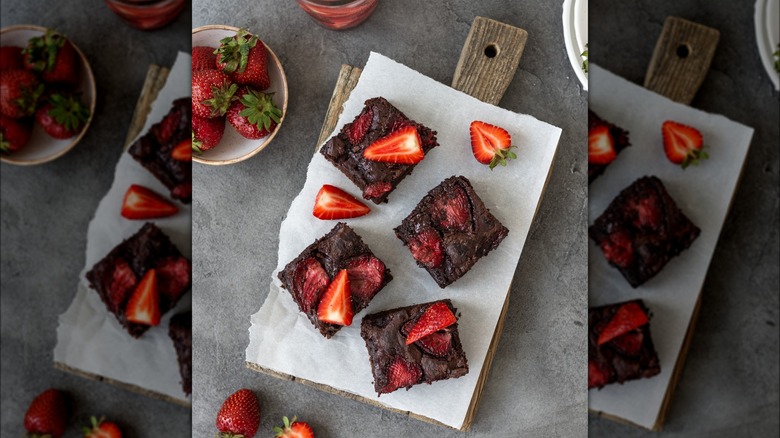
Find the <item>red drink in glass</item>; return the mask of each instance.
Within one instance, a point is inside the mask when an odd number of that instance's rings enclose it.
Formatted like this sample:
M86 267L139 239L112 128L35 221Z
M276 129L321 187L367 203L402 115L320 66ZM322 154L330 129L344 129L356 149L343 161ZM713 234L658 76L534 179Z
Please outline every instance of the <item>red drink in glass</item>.
M335 30L341 30L355 27L369 17L376 7L378 0L297 0L301 8L314 18L317 23L327 28Z
M146 30L156 29L164 26L172 21L184 10L185 4L185 0L104 0L112 11L122 18L130 25L139 29Z

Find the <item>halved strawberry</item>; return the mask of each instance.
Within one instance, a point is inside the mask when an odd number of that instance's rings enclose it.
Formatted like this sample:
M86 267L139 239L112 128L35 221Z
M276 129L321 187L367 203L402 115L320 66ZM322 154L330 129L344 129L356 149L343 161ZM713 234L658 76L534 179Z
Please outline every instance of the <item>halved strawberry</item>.
M695 128L672 121L665 121L662 126L662 132L664 149L668 159L673 163L682 165L683 170L690 165L698 165L699 160L708 158L708 154L703 150L703 138L701 133Z
M316 196L313 211L313 215L318 218L324 220L356 218L367 214L372 210L357 199L339 188L331 185L324 184Z
M91 423L90 427L83 427L84 438L122 438L122 434L121 430L115 422L105 421L104 417L102 417L98 420L94 415L91 419Z
M599 335L598 341L598 345L602 345L616 338L634 330L648 323L648 317L640 305L635 301L630 301L620 306L612 317L607 325Z
M440 301L432 304L425 310L409 333L406 340L407 345L414 343L422 338L445 328L457 322L457 319L446 303Z
M439 223L441 227L452 230L467 231L471 229L471 207L467 196L462 187L457 187L434 201L431 213L432 218Z
M517 158L516 154L512 152L511 137L509 133L503 128L480 121L475 120L470 125L470 132L472 151L475 157L480 163L489 165L490 170L494 169L497 165L506 166L508 160Z
M351 325L354 313L352 306L352 302L348 272L346 269L342 269L333 280L328 287L318 305L317 315L320 320L327 323L345 326Z
M367 304L373 297L379 289L384 279L384 275L386 267L382 261L370 255L361 255L348 261L346 267L349 277L351 293L354 298Z
M588 163L595 164L605 165L610 163L618 156L614 144L614 140L607 125L600 125L595 127L588 132Z
M126 307L125 314L127 320L135 323L153 326L159 325L161 316L159 305L159 299L157 278L155 269L149 269L143 277L130 298Z
M120 215L128 219L144 219L165 217L173 215L178 212L178 207L160 195L151 190L141 185L133 184L128 189L124 197Z
M172 150L171 155L173 159L180 161L192 161L192 142L191 138L183 140L176 145Z
M403 387L408 388L419 382L422 376L422 370L419 364L406 361L403 357L397 356L389 365L386 373L388 381L380 392L383 393L389 393Z
M330 280L319 261L312 257L302 261L296 266L293 277L293 284L294 290L292 292L298 301L302 311L307 314L316 307L319 302L322 295Z
M379 139L367 147L363 152L364 158L374 161L385 162L400 164L415 164L421 161L425 156L419 134L416 128L412 126L408 126L395 131L388 135Z
M435 268L441 266L444 258L444 253L441 238L436 230L429 228L422 231L408 242L409 249L415 260L428 267Z
M417 345L429 354L439 357L445 357L451 349L452 343L452 332L446 328L423 337L416 342Z
M606 259L613 264L619 267L628 267L634 260L634 249L630 235L625 229L615 229L608 237L600 242L600 247Z
M362 112L350 125L347 131L347 135L350 141L354 145L360 143L369 129L373 119L373 112L370 107L366 109L366 111Z
M310 425L305 422L297 421L295 416L290 420L285 416L283 419L283 427L274 427L275 437L278 438L314 438L313 430Z

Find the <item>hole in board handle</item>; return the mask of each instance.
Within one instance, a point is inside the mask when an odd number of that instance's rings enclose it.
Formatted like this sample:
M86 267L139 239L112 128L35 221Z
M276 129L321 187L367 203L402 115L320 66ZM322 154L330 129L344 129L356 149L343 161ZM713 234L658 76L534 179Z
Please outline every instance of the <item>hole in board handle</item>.
M493 58L497 56L499 52L499 48L498 47L495 43L490 43L492 44L488 44L484 49L484 52L485 56L489 58Z
M678 57L683 59L687 58L690 54L692 50L689 44L685 43L683 43L678 46L676 50L676 53Z

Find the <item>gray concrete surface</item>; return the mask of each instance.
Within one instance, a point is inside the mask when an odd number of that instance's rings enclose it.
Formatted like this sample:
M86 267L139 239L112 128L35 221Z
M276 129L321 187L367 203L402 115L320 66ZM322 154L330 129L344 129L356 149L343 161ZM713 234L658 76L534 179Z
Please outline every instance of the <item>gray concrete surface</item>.
M90 415L105 415L119 423L127 437L190 436L190 409L125 391L104 383L91 381L54 369L52 365L52 351L56 343L57 318L69 305L76 290L79 272L83 268L87 226L100 200L109 189L127 130L149 63L172 65L178 50L189 51L191 12L189 8L171 25L158 31L144 32L128 27L100 1L49 2L42 0L3 0L0 4L2 28L13 24L36 24L55 28L68 35L82 50L90 61L97 82L98 100L93 124L81 142L68 154L53 162L35 167L0 166L1 242L0 251L2 284L0 330L2 417L1 436L22 436L24 414L32 398L41 391L52 386L67 390L74 397L75 415L66 437L83 436L79 427L88 424Z
M721 114L756 129L742 180L713 258L703 290L701 312L683 373L671 405L664 433L656 434L593 417L589 420L589 437L611 437L765 437L778 436L778 297L779 283L778 229L780 197L778 191L779 172L778 98L760 62L755 39L752 2L708 2L591 0L590 5L590 57L594 62L640 85L666 16L674 15L719 29L722 35L711 69L692 105L697 108Z
M261 436L268 436L284 415L297 415L312 424L318 438L424 436L469 437L583 437L586 433L585 353L586 297L586 160L584 151L587 92L583 92L566 57L561 28L561 1L445 1L383 0L369 20L357 28L343 32L329 31L313 23L294 1L236 0L217 3L201 0L193 2L193 25L222 24L245 26L258 33L280 58L289 82L289 110L284 125L270 147L248 161L226 167L194 166L194 361L193 436L208 436L215 431L214 418L225 396L242 387L253 389L260 399L262 413ZM455 432L310 388L250 371L244 367L244 351L248 341L249 316L262 306L276 262L279 226L292 200L304 184L305 175L341 63L363 66L371 50L378 51L448 85L473 18L478 14L526 29L530 35L521 64L500 106L535 116L564 129L551 179L515 274L507 320L476 420L470 433Z

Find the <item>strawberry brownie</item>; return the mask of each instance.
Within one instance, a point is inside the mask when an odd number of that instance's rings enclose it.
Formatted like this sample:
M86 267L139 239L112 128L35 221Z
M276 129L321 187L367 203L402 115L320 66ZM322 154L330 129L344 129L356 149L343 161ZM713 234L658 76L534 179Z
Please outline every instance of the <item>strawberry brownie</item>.
M176 351L180 374L182 379L182 389L187 394L191 394L192 366L192 312L178 313L172 317L169 324L169 336L172 340Z
M417 163L422 160L429 151L438 145L435 131L410 119L381 96L366 101L363 110L351 123L346 124L338 134L327 141L320 150L323 156L341 171L355 184L361 189L364 198L378 204L386 202L389 195L405 177L411 173Z
M689 247L700 234L700 229L685 216L668 193L660 179L654 176L646 176L637 180L619 194L589 228L589 235L601 249L608 262L619 270L632 287L636 288L656 275L673 258Z
M183 143L191 144L192 127L192 109L191 98L181 98L174 101L169 112L162 120L151 127L148 132L133 143L130 147L128 153L169 189L172 197L186 203L191 201L192 176L190 154L179 158L173 153L177 146Z
M95 289L108 309L131 336L138 339L151 327L159 324L160 317L173 308L191 285L191 267L190 262L158 227L151 223L146 223L138 232L115 247L86 274L91 288Z
M497 247L510 231L493 216L474 190L469 180L462 176L454 176L445 180L426 194L410 214L394 230L396 235L407 247L419 266L425 268L441 288L445 288L467 273L478 260Z
M466 356L460 341L456 314L456 310L449 299L437 301L389 310L365 316L361 325L361 336L365 340L374 379L374 388L379 395L389 393L401 388L409 389L413 385L460 377L468 373L468 366Z
M332 337L343 325L350 325L352 316L367 307L372 298L393 278L390 271L380 259L375 256L359 235L341 221L328 233L307 247L277 275L283 287L288 290L301 312L305 313L313 325L327 338ZM326 301L330 300L331 294L342 294L349 297L349 309L330 309L331 313L338 313L345 319L338 321L333 321L334 315L325 316Z
M617 155L624 149L630 145L628 137L628 132L617 126L602 119L590 109L588 112L588 182L590 183L603 173L608 165L617 158Z
M652 377L660 373L660 363L650 334L648 310L641 299L624 302L589 309L588 362L588 388L599 388L615 382L622 383L629 380Z

